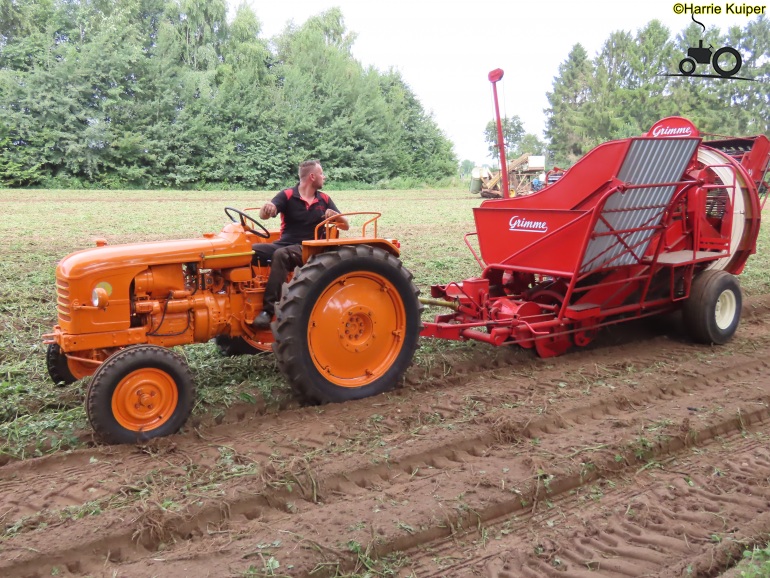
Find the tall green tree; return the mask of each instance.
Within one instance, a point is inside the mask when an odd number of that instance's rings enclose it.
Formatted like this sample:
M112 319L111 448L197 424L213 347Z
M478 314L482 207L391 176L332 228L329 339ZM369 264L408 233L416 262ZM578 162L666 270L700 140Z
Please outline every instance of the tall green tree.
M770 49L770 27L767 17L763 16L749 22L744 28L733 27L723 34L716 28L704 30L694 22L672 39L668 30L657 21L652 21L634 35L621 31L611 33L594 59L590 61L581 46L575 46L561 67L548 96L551 106L547 111L547 138L556 164L569 165L597 144L612 139L640 135L660 118L675 115L690 118L702 132L728 135L768 133L770 112L769 93L765 85L770 78L770 63L767 59ZM679 61L685 57L689 47L697 47L700 41L716 50L723 46L733 46L743 55L744 63L740 73L755 78L758 82L722 78L672 77L666 74L678 72ZM710 65L701 64L698 73L716 74Z
M501 119L501 125L505 150L508 156L518 145L525 133L524 126L519 116L515 115ZM499 143L496 120L490 120L487 124L484 131L485 142L487 142L489 153L493 158L499 157Z
M582 45L577 43L569 53L566 61L559 66L559 74L554 80L553 91L546 94L550 106L546 111L547 118L545 135L549 142L549 149L554 163L561 166L571 164L584 154L586 130L586 112L585 107L591 96L591 83L594 72L594 67Z
M333 179L377 182L404 175L430 180L456 174L456 162L451 145L398 74L363 68L350 54L355 35L348 31L338 8L315 16L299 27L290 26L272 44L260 37L260 22L247 4L239 7L232 22L227 22L226 0L10 0L0 4L0 156L0 181L7 185L194 187L221 184L245 187L274 187L296 178L296 163L312 156L323 159Z

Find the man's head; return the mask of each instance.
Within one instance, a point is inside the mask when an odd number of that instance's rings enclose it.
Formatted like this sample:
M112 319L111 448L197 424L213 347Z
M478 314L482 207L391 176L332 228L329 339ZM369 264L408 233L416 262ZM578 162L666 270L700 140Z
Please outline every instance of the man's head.
M322 188L325 180L325 177L319 160L309 160L302 162L299 166L299 175L300 183L308 183L313 185L314 190L318 190Z

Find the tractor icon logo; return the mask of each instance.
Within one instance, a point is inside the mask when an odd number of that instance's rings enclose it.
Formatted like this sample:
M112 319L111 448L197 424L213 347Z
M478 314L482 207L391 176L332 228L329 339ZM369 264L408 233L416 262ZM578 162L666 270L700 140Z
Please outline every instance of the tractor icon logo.
M679 71L686 76L691 76L694 72L697 64L711 64L720 77L727 78L731 77L739 71L742 65L742 59L740 53L732 47L726 46L714 51L713 46L704 47L702 38L698 47L689 47L687 53L687 58L682 59L679 64ZM722 68L719 61L723 55L731 55L734 61L732 68Z

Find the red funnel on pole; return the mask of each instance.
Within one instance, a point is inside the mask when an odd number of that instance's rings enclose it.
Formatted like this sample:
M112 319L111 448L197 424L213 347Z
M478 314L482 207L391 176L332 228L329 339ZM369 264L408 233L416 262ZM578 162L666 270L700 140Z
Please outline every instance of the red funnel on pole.
M492 84L494 98L499 150L502 179L502 192L504 198L509 198L510 196L507 167L505 153L505 146L501 119L499 111L498 97L496 87L496 83L503 78L504 71L498 68L490 72L488 76L489 80Z

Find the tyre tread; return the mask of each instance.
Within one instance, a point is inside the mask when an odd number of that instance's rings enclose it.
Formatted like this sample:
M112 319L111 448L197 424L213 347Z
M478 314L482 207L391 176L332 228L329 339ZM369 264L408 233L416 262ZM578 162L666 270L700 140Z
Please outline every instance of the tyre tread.
M50 343L46 351L46 366L49 375L55 385L70 385L77 381L69 369L66 356L61 350L60 346L56 343Z
M725 283L729 285L734 284L736 292L738 324L740 319L742 299L740 288L736 278L731 274L722 270L706 270L696 275L693 280L689 297L685 302L683 308L683 315L686 327L694 341L707 344L718 343L723 343L729 339L737 328L737 324L726 338L717 334L712 328L713 318L713 305L712 301L718 297L719 286Z

